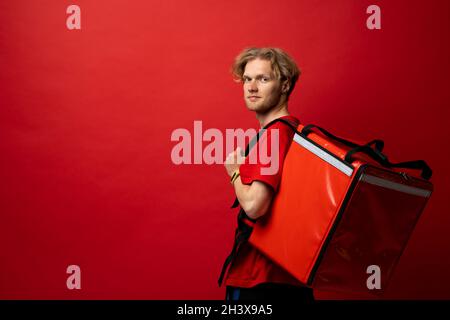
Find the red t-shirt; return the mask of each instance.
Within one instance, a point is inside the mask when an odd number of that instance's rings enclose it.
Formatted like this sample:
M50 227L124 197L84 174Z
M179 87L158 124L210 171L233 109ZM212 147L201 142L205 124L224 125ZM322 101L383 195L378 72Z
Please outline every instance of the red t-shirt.
M293 137L294 133L290 128L281 122L277 122L267 129L267 131L261 136L257 146L253 147L239 170L242 183L248 185L257 180L265 183L277 192L282 172L283 162ZM249 288L261 283L271 282L272 283L286 283L301 286L301 283L286 271L277 265L259 251L248 242L244 242L240 246L236 256L233 260L225 277L225 285L230 286ZM272 163L268 162L266 157L259 158L254 154L271 155L272 150L271 146L272 136L275 135L273 129L277 129L279 138L278 167L273 163L277 161L272 157ZM292 116L284 116L283 119L287 120L297 127L300 121ZM268 152L262 151L258 151L260 146L265 143L268 148ZM262 167L266 169L266 172L261 172Z

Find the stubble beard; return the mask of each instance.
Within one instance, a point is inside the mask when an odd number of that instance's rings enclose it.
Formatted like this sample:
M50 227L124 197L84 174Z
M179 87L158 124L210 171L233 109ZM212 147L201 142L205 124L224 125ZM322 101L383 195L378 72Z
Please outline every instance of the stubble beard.
M264 101L253 103L250 100L249 102L246 98L245 102L248 110L255 112L257 114L264 115L268 113L274 109L279 105L280 101L280 99L276 100L278 101L273 101L270 106L267 106L264 102Z

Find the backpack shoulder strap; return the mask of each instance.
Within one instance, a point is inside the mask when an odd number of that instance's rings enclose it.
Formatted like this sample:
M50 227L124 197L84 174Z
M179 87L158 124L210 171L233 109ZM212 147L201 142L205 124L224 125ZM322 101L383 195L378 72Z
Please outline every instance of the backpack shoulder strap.
M290 128L295 132L297 132L297 128L293 122L280 118L276 118L278 119L275 119L270 122L259 131L256 136L254 136L247 146L244 153L244 156L248 156L248 155L250 151L257 143L264 132L270 127L276 123L280 122L286 125ZM239 204L237 197L236 197L231 207L232 208L236 208Z

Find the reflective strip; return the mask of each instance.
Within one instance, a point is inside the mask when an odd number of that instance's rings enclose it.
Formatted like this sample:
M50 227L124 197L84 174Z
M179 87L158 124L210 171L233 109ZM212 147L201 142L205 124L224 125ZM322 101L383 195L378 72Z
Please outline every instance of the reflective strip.
M401 183L394 182L380 178L375 176L363 174L360 178L360 180L371 184L390 189L409 194L424 197L429 197L431 193L431 190L422 189L415 187L399 184Z
M322 159L342 172L348 176L351 176L353 172L353 169L344 163L340 161L328 153L297 134L294 134L294 141L306 149Z

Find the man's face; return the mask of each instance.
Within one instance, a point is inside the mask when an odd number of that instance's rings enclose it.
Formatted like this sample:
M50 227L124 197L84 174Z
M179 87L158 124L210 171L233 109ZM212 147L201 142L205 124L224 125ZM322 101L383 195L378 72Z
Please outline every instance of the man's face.
M243 77L244 86L243 84L245 102L249 110L264 114L279 104L282 94L282 90L280 81L274 77L270 61L257 58L247 62L244 72Z

